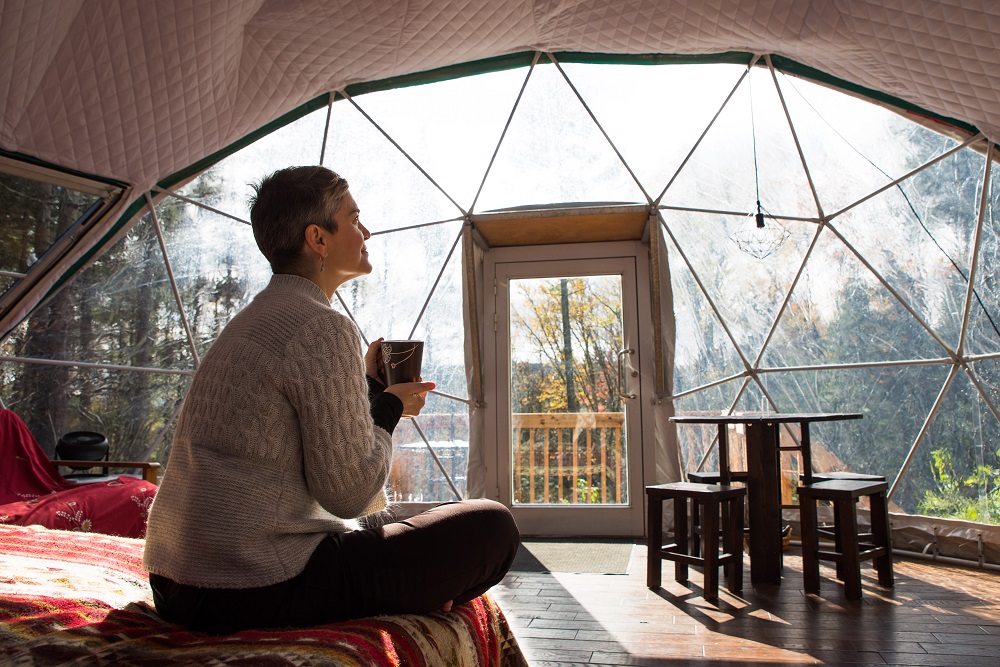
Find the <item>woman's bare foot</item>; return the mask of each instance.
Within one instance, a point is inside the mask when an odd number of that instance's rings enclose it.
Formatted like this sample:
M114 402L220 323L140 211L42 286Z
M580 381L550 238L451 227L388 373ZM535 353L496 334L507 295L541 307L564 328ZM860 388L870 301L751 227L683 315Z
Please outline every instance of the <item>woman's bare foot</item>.
M453 604L453 602L454 601L450 600L443 604L440 611L443 613L446 613L451 611Z

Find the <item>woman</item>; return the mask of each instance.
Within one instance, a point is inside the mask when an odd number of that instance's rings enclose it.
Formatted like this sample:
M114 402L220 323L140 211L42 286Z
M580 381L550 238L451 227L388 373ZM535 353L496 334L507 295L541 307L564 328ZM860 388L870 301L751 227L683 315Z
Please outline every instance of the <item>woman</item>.
M256 187L250 210L254 237L274 274L268 286L228 324L202 361L181 410L167 470L150 513L143 565L149 571L156 609L165 619L202 631L225 633L252 627L304 626L380 614L443 611L480 595L504 578L520 541L510 511L498 503L483 499L444 504L407 520L361 530L355 519L384 510L391 459L391 434L401 416L417 416L435 383L424 381L382 386L376 340L362 357L360 335L352 321L329 306L338 286L373 269L364 243L370 237L344 179L324 167L294 167L270 175Z

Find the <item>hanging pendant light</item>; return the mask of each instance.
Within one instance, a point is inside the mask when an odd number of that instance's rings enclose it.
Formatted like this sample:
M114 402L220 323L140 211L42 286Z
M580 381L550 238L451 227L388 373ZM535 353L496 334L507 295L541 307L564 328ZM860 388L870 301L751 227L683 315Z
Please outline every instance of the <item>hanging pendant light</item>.
M756 210L747 215L730 237L742 251L758 259L763 259L775 252L791 234L786 229L764 210L758 200L756 204Z
M755 128L753 108L752 86L750 92L751 119L756 197L756 209L748 214L730 237L742 251L758 259L763 259L776 251L791 234L772 216L760 205L759 176L757 160Z

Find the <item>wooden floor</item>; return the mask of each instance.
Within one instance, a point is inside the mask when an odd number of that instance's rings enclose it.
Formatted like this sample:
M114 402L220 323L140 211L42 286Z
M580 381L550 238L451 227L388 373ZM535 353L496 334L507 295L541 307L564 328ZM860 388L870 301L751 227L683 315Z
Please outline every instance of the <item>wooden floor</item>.
M788 665L878 665L984 667L1000 667L1000 572L944 565L927 561L895 558L895 589L880 589L868 562L863 569L864 592L862 601L847 601L830 567L822 566L821 596L807 596L802 589L801 559L795 546L786 551L782 585L751 587L747 565L743 597L733 597L722 586L718 604L708 604L701 596L702 573L693 569L686 587L673 581L673 563L663 562L663 588L653 592L645 587L645 546L635 545L628 575L612 575L511 572L493 592L533 667L566 667L573 665L685 666Z

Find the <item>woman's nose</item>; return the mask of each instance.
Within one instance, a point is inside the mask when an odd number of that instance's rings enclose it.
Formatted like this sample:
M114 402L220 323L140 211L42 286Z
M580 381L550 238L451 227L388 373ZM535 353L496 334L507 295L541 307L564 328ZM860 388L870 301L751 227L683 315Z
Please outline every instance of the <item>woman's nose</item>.
M363 233L364 239L367 240L369 239L371 235L369 231L364 225L359 222L359 225Z

